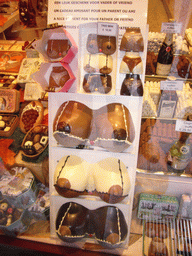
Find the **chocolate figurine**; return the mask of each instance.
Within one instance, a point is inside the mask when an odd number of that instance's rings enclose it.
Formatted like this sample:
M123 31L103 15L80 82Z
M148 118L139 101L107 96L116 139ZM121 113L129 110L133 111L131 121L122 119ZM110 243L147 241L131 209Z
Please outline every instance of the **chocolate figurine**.
M120 67L120 73L122 74L126 74L126 76L123 82L120 93L121 95L136 96L143 96L143 88L142 83L140 77L143 71L143 67L142 60L140 56L139 52L142 52L144 50L143 39L142 35L140 31L140 28L127 28L122 38L120 48L121 51L125 51L125 54L121 62Z
M85 91L90 93L93 92L99 92L103 94L110 92L112 85L111 77L109 74L112 72L113 68L113 59L111 55L115 54L116 48L116 37L112 36L106 36L94 34L89 34L87 38L87 42L86 47L88 52L85 56L84 61L84 69L86 73L89 73L84 76L83 87Z
M48 91L50 91L54 92L56 88L62 88L65 84L70 78L68 71L62 66L57 66L53 67L51 72L49 80L49 84Z
M49 39L47 45L47 53L48 57L55 60L60 58L64 58L67 54L67 53L70 48L70 43L68 39Z
M110 248L116 248L120 247L125 240L127 236L128 231L126 222L123 213L117 207L109 206L101 207L94 210L90 210L83 206L76 203L70 202L61 206L58 213L56 221L56 228L57 234L61 240L71 243L72 242L79 241L84 238L85 238L87 234L96 239L103 247Z

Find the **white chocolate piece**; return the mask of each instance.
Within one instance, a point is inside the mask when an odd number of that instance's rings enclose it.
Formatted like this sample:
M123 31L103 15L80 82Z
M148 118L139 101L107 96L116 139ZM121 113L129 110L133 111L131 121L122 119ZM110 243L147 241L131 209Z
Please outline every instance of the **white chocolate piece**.
M142 74L143 72L143 63L141 59L141 62L136 65L133 69L134 70L130 70L127 64L128 63L125 63L122 59L120 66L120 71L118 72L125 74L131 74L129 73L138 74ZM134 63L134 61L135 58L140 58L140 56L138 52L127 52L125 53L125 57L131 58Z
M63 157L59 162L56 168L55 175L55 184L56 184L58 179L60 178L64 178L68 179L71 185L71 189L73 189L79 191L84 191L86 188L88 182L89 168L88 169L89 164L85 161L79 157L77 156L70 155L70 156Z
M26 147L31 147L33 144L33 142L31 141L26 141L24 145Z
M40 140L40 144L44 146L48 143L48 136L42 136Z
M114 158L110 157L112 158L107 158L93 165L94 171L92 172L95 185L97 191L100 192L108 193L109 189L114 185L118 185L122 188L123 192L123 196L128 194L130 190L131 186L130 178L126 167L123 163L123 162L118 159Z
M4 121L0 121L0 128L4 128L5 126L5 122Z
M76 156L71 155L62 158L59 162L56 168L55 173L55 183L56 185L59 178L64 178L68 180L71 185L71 189L76 190L81 192L85 190L90 191L94 191L95 189L99 192L104 193L108 193L110 188L113 186L118 185L122 188L123 196L127 196L130 190L131 184L130 179L128 171L126 167L119 159L113 158L107 158L97 163L91 164L87 162L81 158Z
M112 70L113 68L113 60L112 56L103 54L86 54L84 60L84 70L88 73L96 73L100 73L100 69L106 66ZM90 71L91 71L92 72L89 72L89 67L91 68ZM91 70L95 70L93 71L92 71Z
M5 127L4 131L7 132L10 130L10 127Z
M145 87L144 92L143 99L142 116L143 117L156 117L157 115L157 107L151 97L149 91L148 87Z

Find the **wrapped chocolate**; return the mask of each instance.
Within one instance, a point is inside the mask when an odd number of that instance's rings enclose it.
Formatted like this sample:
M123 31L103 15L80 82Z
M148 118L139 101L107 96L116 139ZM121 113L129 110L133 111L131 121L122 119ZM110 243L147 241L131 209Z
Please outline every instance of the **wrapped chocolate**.
M0 190L3 197L4 198L8 200L12 204L19 208L24 209L28 208L31 204L33 204L36 199L37 193L37 188L35 179L33 175L29 169L25 167L15 166L16 167L12 167L9 171L10 175L5 174L1 177L0 182Z

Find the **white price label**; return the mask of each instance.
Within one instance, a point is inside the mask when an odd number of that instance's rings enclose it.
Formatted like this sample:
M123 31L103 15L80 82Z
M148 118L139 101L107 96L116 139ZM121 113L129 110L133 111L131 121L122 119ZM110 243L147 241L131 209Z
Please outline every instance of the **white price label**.
M192 121L180 120L178 119L176 122L175 130L181 132L192 133Z
M162 81L161 80L160 85L161 90L172 90L174 91L181 90L179 91L183 90L183 81Z
M111 23L98 23L98 35L112 36L116 36L117 34L117 24Z
M181 33L182 25L182 23L178 23L174 22L173 23L169 22L167 23L162 23L161 29L161 33Z

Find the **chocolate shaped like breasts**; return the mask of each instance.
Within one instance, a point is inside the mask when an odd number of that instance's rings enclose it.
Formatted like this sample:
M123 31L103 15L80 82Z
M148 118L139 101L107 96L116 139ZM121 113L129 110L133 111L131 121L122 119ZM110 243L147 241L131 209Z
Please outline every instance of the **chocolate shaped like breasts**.
M47 43L47 54L49 58L54 59L62 58L66 56L71 46L70 41L67 39L49 39Z
M66 147L77 147L80 145L85 145L85 144L98 146L114 152L121 152L128 148L132 143L135 136L135 132L133 123L131 115L129 111L123 104L117 103L112 103L102 107L96 110L92 110L85 105L79 102L73 101L70 101L63 103L57 111L53 125L53 135L58 143ZM95 133L90 140L89 137L92 131L93 127L95 127Z
M63 103L58 110L55 118L53 126L54 136L57 141L62 145L68 147L76 147L80 144L85 144L86 141L89 137L91 131L92 111L91 109L90 109L85 105L79 102L73 101L69 101L64 103Z
M61 206L58 212L56 222L56 230L57 234L61 240L70 243L82 240L84 238L90 236L97 240L103 247L110 248L117 248L122 246L126 239L128 231L127 224L123 214L117 207L109 206L101 207L94 210L90 210L83 206L76 203L70 202Z
M112 86L111 76L106 74L105 75L101 74L87 74L84 76L83 85L83 89L88 93L94 92L98 92L103 94L107 94L111 90Z
M110 157L93 164L87 162L81 158L77 156L72 155L68 155L60 159L55 171L55 187L58 193L62 196L70 198L75 197L82 195L89 195L98 196L104 201L108 203L116 203L122 201L129 193L131 185L129 174L127 169L123 162L118 159Z
M85 54L83 68L84 66L84 71L88 73L84 77L83 84L83 88L85 92L89 93L98 92L102 94L106 94L110 92L112 88L112 83L110 74L113 69L113 59L111 55L115 54L116 48L116 36L108 36L93 34L89 34L87 38L87 42L86 47L88 53Z
M92 54L101 53L105 54L106 55L111 55L115 53L116 49L116 37L114 36L108 36L93 34L89 34L87 39L87 43L86 47L88 52Z
M121 51L130 52L143 52L144 48L143 35L142 37L141 31L139 27L130 27L126 29L126 31L123 36L121 41L120 48Z
M94 112L94 123L96 128L96 132L97 136L95 140L95 146L99 146L113 152L121 152L128 148L132 143L135 137L135 132L133 123L131 115L129 111L123 104L117 103L112 103L102 107Z

